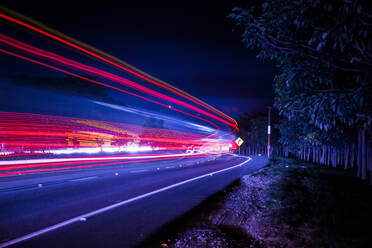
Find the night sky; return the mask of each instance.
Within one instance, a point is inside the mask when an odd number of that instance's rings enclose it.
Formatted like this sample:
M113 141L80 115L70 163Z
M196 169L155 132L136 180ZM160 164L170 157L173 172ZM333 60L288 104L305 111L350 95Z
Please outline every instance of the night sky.
M5 0L2 4L77 39L94 46L119 58L160 79L176 86L205 101L215 107L234 117L247 111L254 112L264 110L272 104L273 96L272 83L276 70L273 65L259 61L256 57L256 53L245 48L238 31L233 32L234 26L227 16L232 8L237 4L233 1L187 1L183 3L179 1L153 1L149 2L141 1L119 1L113 2L107 1L91 2L83 4L76 1L29 1Z

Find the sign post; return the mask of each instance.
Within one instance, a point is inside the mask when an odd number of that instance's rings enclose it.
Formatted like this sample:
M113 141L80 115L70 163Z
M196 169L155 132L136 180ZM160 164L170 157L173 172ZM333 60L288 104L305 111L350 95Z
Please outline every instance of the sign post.
M240 155L240 147L244 142L242 138L238 137L235 141L235 142L238 146L239 148L238 152Z

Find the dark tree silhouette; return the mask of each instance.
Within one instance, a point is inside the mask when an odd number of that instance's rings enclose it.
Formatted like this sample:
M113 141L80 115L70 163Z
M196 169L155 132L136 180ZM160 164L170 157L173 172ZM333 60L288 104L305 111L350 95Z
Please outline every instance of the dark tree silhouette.
M312 153L315 161L326 164L326 157L335 164L353 163L355 154L359 176L366 180L369 169L372 183L371 132L372 112L372 1L355 0L334 1L316 0L291 0L273 1L255 1L242 7L234 8L230 16L243 32L243 41L249 48L258 50L258 58L276 61L281 73L275 77L274 89L276 93L275 106L280 114L294 121L282 126L282 142L291 146L302 159L306 153ZM354 139L350 139L350 135L342 134L353 133ZM312 147L305 151L305 145ZM356 145L358 150L353 152ZM295 136L297 141L292 140Z

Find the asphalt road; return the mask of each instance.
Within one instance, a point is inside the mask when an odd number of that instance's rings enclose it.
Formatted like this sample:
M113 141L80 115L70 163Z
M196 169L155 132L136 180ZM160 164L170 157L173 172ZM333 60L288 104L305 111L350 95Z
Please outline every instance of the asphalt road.
M134 247L164 225L185 213L202 202L206 198L222 189L243 175L251 173L267 164L267 159L263 157L242 157L230 155L226 155L218 158L193 158L162 161L145 162L120 166L114 166L47 173L33 174L0 178L0 247L56 247Z

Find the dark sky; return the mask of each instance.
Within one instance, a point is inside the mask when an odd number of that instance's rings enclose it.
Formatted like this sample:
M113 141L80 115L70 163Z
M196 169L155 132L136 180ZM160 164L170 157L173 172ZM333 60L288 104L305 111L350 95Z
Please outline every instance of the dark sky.
M4 0L4 5L39 21L68 35L94 46L119 58L159 78L180 88L235 117L246 111L256 111L265 110L268 105L272 104L273 93L271 84L276 71L273 65L259 61L255 56L256 52L246 49L241 42L240 33L232 31L234 27L231 21L226 17L236 2L232 1L172 1L105 1L30 1Z

